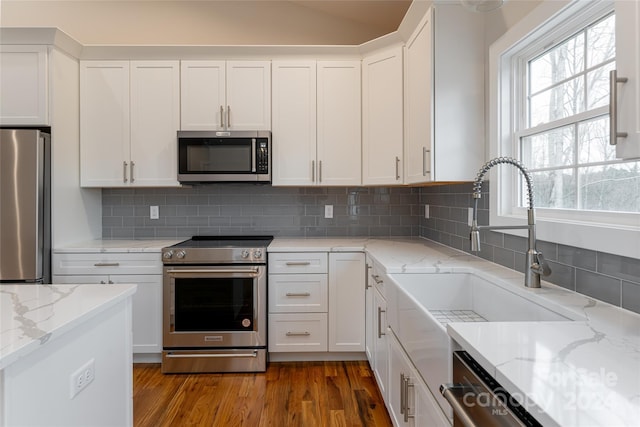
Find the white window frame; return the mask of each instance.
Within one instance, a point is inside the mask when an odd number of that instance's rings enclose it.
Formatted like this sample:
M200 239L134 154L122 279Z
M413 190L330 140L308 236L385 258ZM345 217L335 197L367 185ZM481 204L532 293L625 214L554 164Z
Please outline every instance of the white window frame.
M522 96L522 90L512 78L514 67L523 67L516 60L518 54L526 50L527 41L556 34L558 42L562 41L564 29L585 13L602 14L613 9L613 0L597 0L591 1L575 0L571 1L544 1L528 15L510 29L489 48L489 84L490 97L489 102L489 153L491 158L503 156L517 158L517 144L514 140L518 117L513 107L515 96ZM640 238L640 215L599 212L592 212L536 208L537 239L624 256L638 257L638 242ZM492 168L489 178L490 184L490 225L526 225L526 210L518 207L518 171L507 164ZM504 231L509 234L525 236L525 231Z

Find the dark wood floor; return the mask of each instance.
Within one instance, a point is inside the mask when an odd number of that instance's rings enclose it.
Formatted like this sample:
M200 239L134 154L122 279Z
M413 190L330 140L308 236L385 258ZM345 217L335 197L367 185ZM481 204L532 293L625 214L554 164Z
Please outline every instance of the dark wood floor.
M302 362L270 363L266 373L252 374L186 374L162 375L159 364L135 364L133 372L134 380L134 425L138 427L147 426L218 426L222 427L245 426L303 427L322 426L392 426L381 396L367 362L363 361L344 362Z

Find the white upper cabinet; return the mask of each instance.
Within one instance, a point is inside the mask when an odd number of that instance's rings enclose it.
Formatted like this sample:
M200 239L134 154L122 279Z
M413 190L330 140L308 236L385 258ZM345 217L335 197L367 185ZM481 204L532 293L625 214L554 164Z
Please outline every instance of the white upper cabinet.
M411 184L438 181L472 181L484 161L484 71L483 18L481 14L470 12L454 4L438 4L429 9L405 45L404 69L405 83L405 138L404 142L405 184Z
M273 185L317 185L324 186L361 185L360 83L360 61L274 61L273 69Z
M403 72L402 47L398 46L376 52L364 58L362 64L363 88L362 100L363 160L363 185L390 185L403 183Z
M48 50L47 46L21 45L0 45L0 125L49 125L48 100L48 79L47 62Z
M271 61L194 61L181 61L181 130L271 130Z
M273 61L273 83L272 164L273 172L272 177L273 185L313 185L317 182L316 175L316 61Z
M611 134L611 141L616 140L617 144L616 149L618 158L640 158L640 32L640 2L636 1L619 0L615 2L616 24L616 65L618 78L627 78L626 83L617 83L617 100L616 105L618 113L616 124L618 133L627 133L626 137L616 138Z
M317 138L318 184L324 186L352 186L361 185L362 181L361 167L362 161L361 110L361 61L319 61L317 65Z
M405 97L405 137L404 141L405 175L405 184L421 183L431 180L432 126L433 115L432 110L433 77L432 56L433 52L432 43L432 23L431 14L427 13L419 26L407 42L404 49Z
M179 124L179 66L177 61L82 61L80 73L80 97L81 113L80 128L81 162L81 186L88 187L161 186L177 186L177 168L176 135Z

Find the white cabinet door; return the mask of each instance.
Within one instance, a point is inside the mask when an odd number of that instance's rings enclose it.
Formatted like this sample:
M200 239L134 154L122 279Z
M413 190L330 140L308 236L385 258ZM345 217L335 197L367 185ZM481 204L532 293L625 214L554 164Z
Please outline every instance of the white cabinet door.
M272 161L273 169L272 180L274 185L314 185L317 181L316 168L316 61L273 61L273 100L272 111L273 115L272 134L273 142L272 146L273 154Z
M177 173L176 133L179 125L179 70L177 61L82 61L80 77L80 104L81 108L80 131L81 157L81 186L86 187L169 186L178 186Z
M404 116L405 124L404 152L405 166L405 184L411 184L431 181L431 162L433 150L432 143L433 134L432 129L432 86L433 82L432 55L433 57L431 14L427 13L414 33L405 45L404 55L405 91L405 112Z
M129 61L80 61L80 151L81 187L116 187L129 185L130 110L129 95Z
M371 277L372 263L371 259L367 256L366 261L365 296L365 352L371 368L373 371L375 368L375 359L374 355L375 347L375 330L376 326L375 322L376 318L374 314L375 309L374 304L374 295L373 278Z
M271 61L228 61L226 67L226 125L229 130L271 130Z
M403 150L403 76L402 47L398 46L383 51L379 51L363 59L363 100L362 104L363 128L363 185L378 185L401 184L403 180L402 162Z
M317 184L324 186L357 186L362 184L361 164L362 160L361 114L361 61L318 61L317 69Z
M224 125L226 102L226 61L181 61L181 71L180 75L181 83L181 130L224 130Z
M130 184L134 186L178 186L177 177L177 158L176 137L180 122L180 96L179 65L178 61L133 61L131 65L131 117Z
M618 158L640 158L640 69L639 65L640 61L640 3L636 1L617 0L615 4L616 22L616 65L618 78L628 78L627 82L617 84L618 100L617 105L618 111L617 126L618 132L627 132L627 138L617 138L616 152Z
M365 351L365 257L363 253L343 253L337 252L329 254L329 351Z
M0 125L49 125L48 102L48 72L47 61L48 53L46 46L0 45Z
M451 423L445 416L436 402L433 396L411 363L398 341L394 338L389 338L390 364L389 401L387 406L395 426L410 427L419 426L450 427Z
M389 392L389 346L388 335L390 331L387 320L387 302L374 286L373 296L374 338L374 356L375 362L374 375L381 393L386 399Z
M112 275L109 280L113 283L137 284L137 290L132 299L133 339L133 353L160 353L162 349L162 275Z

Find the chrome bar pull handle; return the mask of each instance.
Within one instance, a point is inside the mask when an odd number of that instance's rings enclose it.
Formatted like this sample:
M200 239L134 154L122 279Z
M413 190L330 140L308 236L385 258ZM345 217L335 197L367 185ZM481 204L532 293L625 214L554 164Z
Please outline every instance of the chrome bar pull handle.
M125 160L123 163L123 182L126 183L128 182L127 173L127 168L128 164Z
M427 160L427 157L430 152L431 151L426 148L428 147L423 147L423 176L425 176L430 173L430 169L427 168L430 166L430 161Z
M380 339L387 333L382 332L382 313L386 313L386 310L384 310L380 307L378 307L378 338Z
M395 159L396 178L396 180L398 180L400 179L399 169L399 165L400 161L399 157L396 156Z
M371 288L372 286L369 282L369 276L370 278L369 270L373 267L367 263L365 265L365 289Z
M406 424L409 420L409 418L414 418L414 414L410 414L409 397L409 389L410 387L414 387L414 384L410 382L410 377L405 375L404 380L404 391L405 401L404 414L403 412L404 417L404 421Z
M315 182L315 160L312 160L311 170L312 174L311 180L313 181L311 182Z
M288 297L306 297L311 296L311 293L307 292L295 293L291 292L287 292L285 295Z
M135 163L132 161L131 160L130 167L130 182L133 183L134 181L134 169Z
M311 264L311 262L309 261L289 261L285 262L286 267L287 266L307 266Z
M626 83L629 79L625 77L617 77L617 70L610 70L610 102L609 106L610 132L610 145L617 145L617 138L626 138L629 134L626 132L619 132L617 128L617 88L617 83Z
M321 183L322 181L322 161L321 159L318 163L318 182Z
M224 109L222 105L220 105L220 128L223 129L224 129Z
M306 331L302 332L286 332L286 336L310 336L311 334L310 332Z
M120 263L118 262L98 262L93 264L95 265L93 266L100 267L116 267L120 265Z
M226 128L229 129L231 127L230 118L230 106L227 106Z
M401 373L400 376L400 414L404 414L406 410L406 395L405 393L406 391L404 386L405 382L405 377L403 373Z
M256 139L254 138L252 138L251 145L251 153L252 163L251 167L252 172L256 173L256 159L257 155L256 148Z

